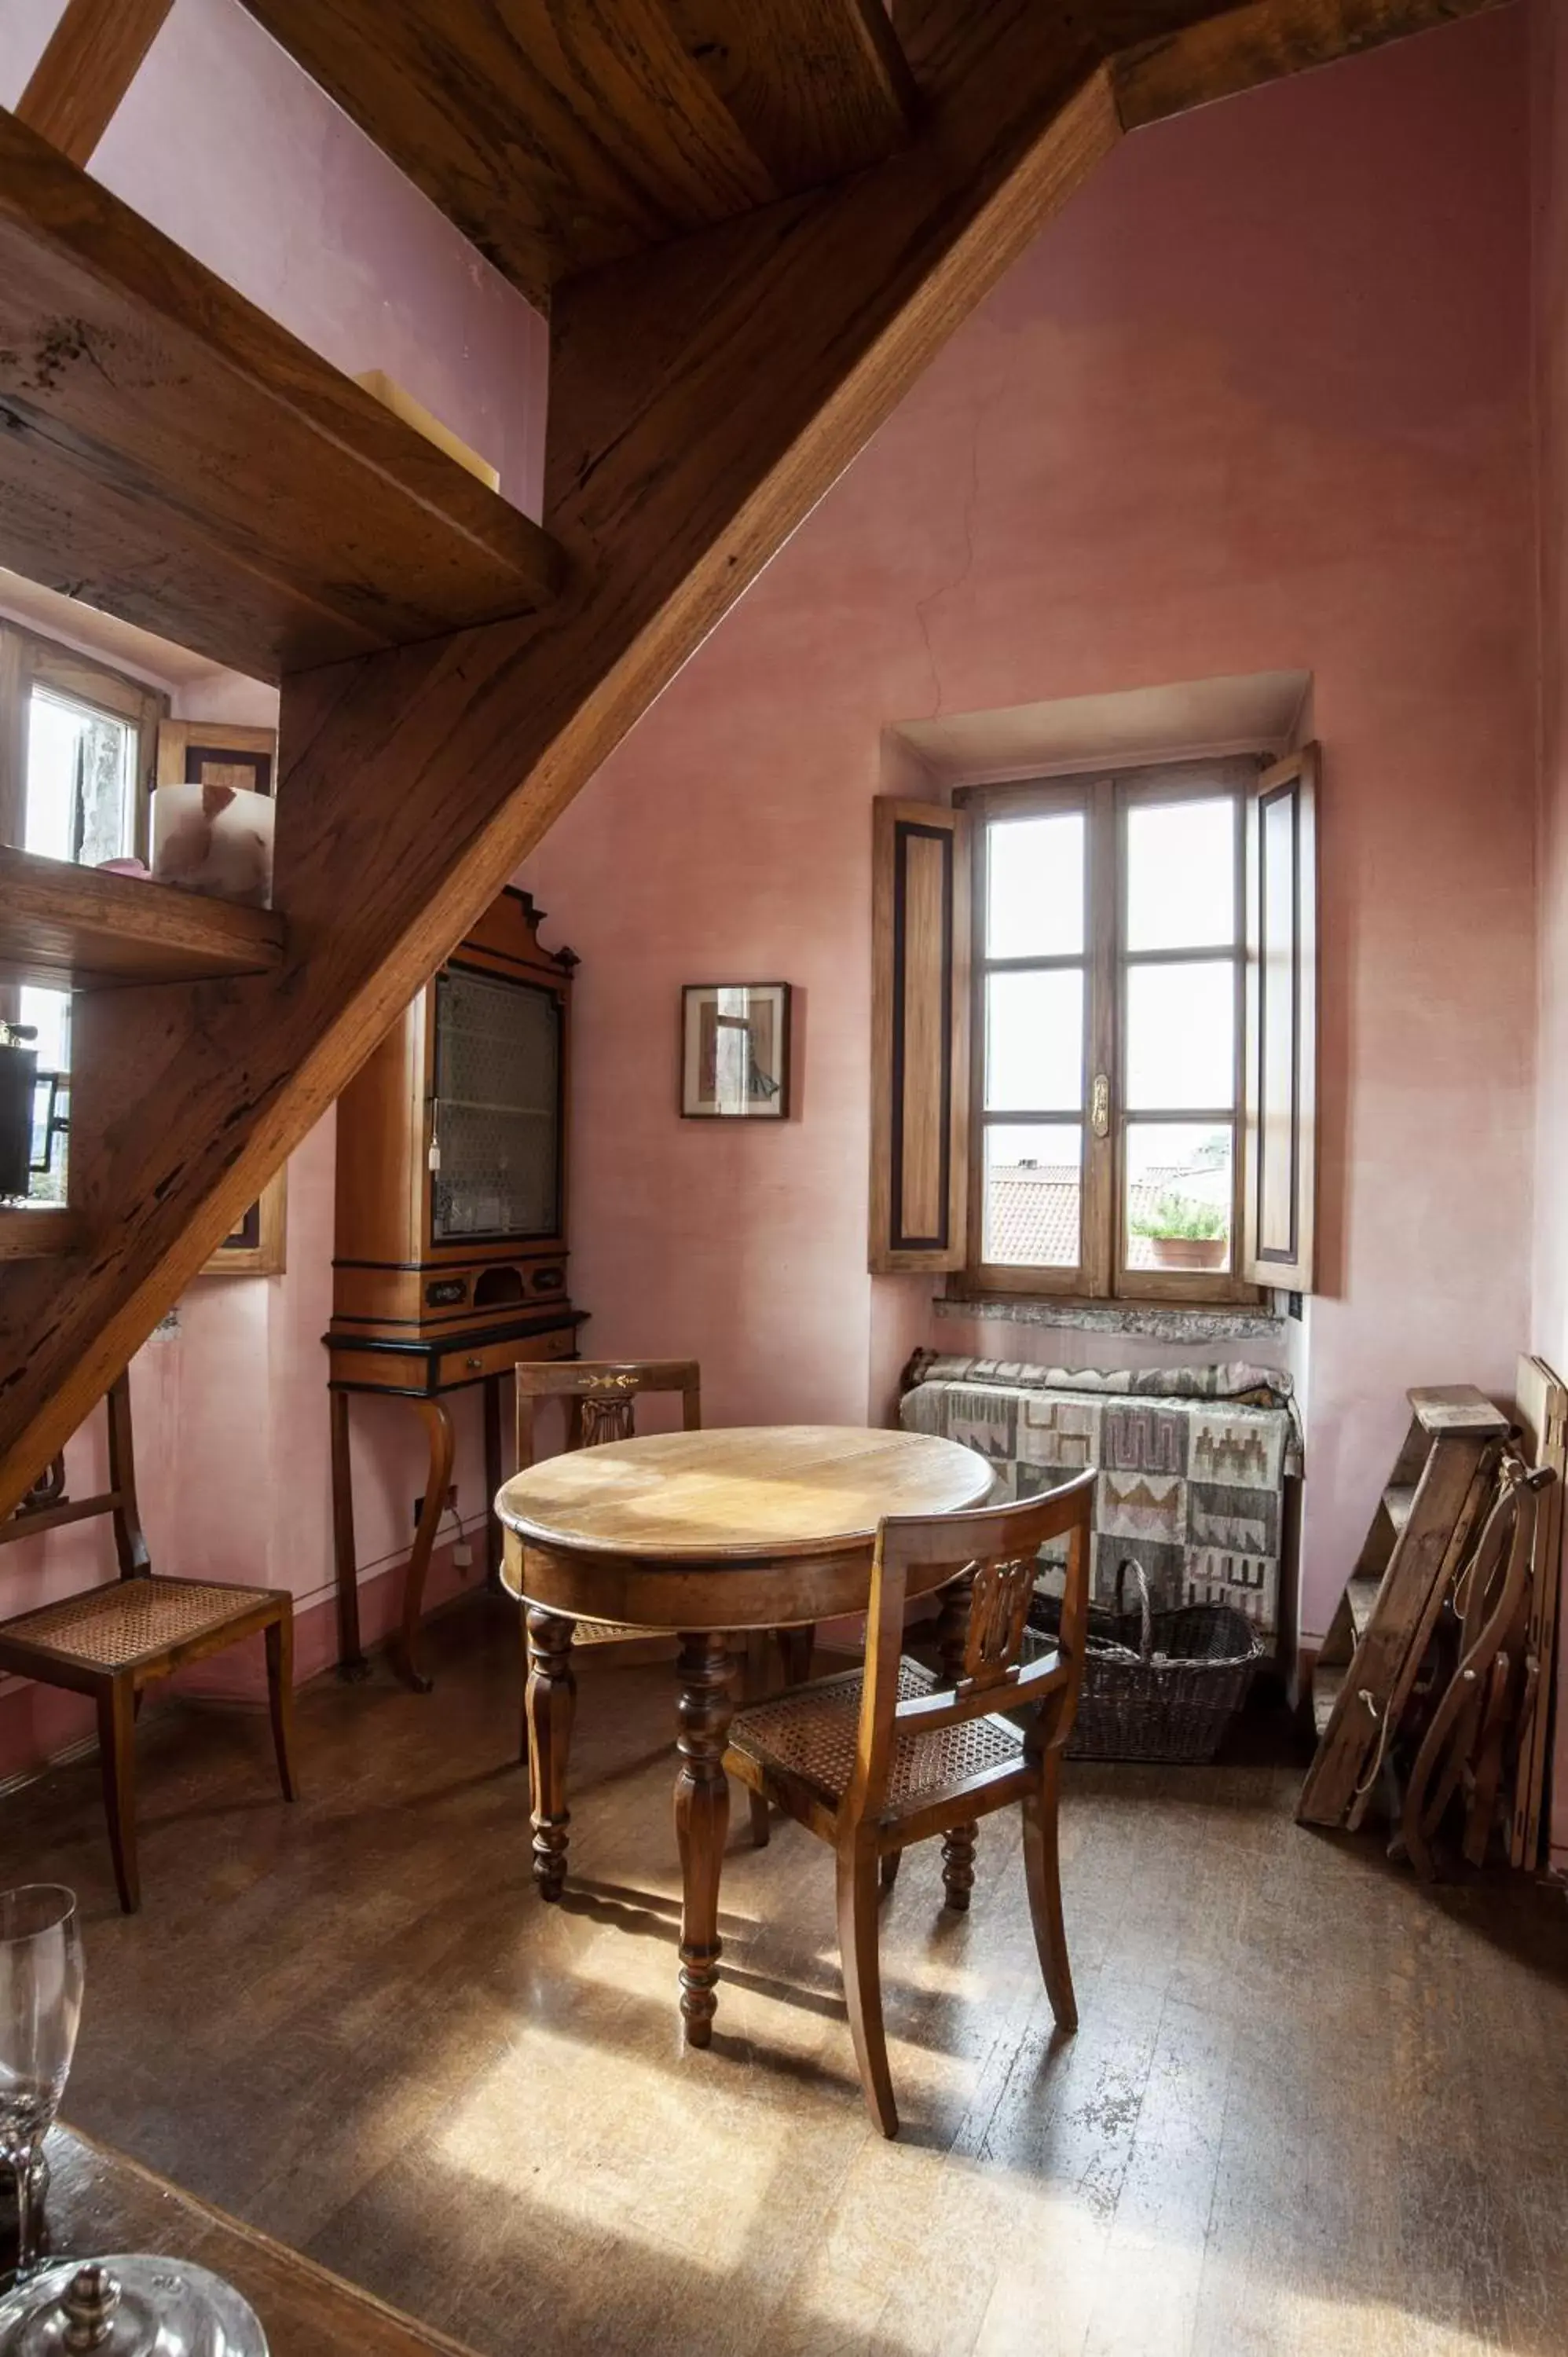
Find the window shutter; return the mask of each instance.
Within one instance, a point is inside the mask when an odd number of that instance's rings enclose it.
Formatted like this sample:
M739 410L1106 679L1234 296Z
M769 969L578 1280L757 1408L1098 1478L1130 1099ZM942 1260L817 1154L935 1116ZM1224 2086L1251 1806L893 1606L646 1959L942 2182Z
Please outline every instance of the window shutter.
M1318 748L1310 745L1262 774L1250 793L1246 834L1246 1025L1244 1039L1243 1275L1254 1284L1294 1291L1310 1291L1314 1282L1316 1042L1316 801Z
M970 927L970 823L965 812L879 797L874 806L873 908L873 1103L869 1266L875 1273L954 1270L963 1267L966 1254Z

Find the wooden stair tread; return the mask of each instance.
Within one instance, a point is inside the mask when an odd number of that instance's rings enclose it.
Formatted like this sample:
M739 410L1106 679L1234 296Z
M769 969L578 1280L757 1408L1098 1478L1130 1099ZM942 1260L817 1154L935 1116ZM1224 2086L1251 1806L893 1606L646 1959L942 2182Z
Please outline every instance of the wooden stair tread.
M0 977L59 990L196 980L267 972L283 963L285 928L280 915L176 889L142 878L91 869L0 846Z
M18 120L0 109L0 486L8 566L240 671L264 678L539 610L554 595L560 553L541 528L155 229Z
M1358 1574L1348 1582L1345 1593L1357 1644L1360 1641L1371 1621L1373 1612L1382 1583L1380 1577L1366 1574Z
M1312 1684L1312 1706L1316 1730L1320 1741L1325 1734L1350 1670L1350 1664L1325 1665L1320 1663L1314 1670Z
M1501 1437L1509 1429L1508 1420L1490 1399L1475 1386L1458 1385L1413 1388L1407 1396L1422 1427L1431 1436L1466 1434L1477 1438Z
M1381 1503L1397 1534L1402 1532L1409 1521L1415 1495L1415 1484L1391 1483L1384 1491Z
M541 305L556 283L882 160L906 141L915 112L915 88L882 0L618 0L598 26L585 10L560 38L521 38L489 0L244 0L263 27L490 260Z

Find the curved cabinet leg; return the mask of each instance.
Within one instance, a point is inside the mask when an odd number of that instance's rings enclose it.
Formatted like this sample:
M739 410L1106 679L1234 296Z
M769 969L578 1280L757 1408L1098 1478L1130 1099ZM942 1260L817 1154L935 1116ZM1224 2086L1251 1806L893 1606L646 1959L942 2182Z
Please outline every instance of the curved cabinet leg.
M455 1451L455 1437L449 1411L442 1400L433 1397L413 1402L428 1429L430 1450L424 1505L407 1569L401 1628L396 1647L397 1665L407 1682L418 1691L430 1692L433 1682L424 1665L423 1603L427 1574L451 1478Z
M349 1442L349 1393L336 1388L329 1392L332 1493L338 1644L338 1675L346 1682L358 1682L369 1676L371 1667L362 1649L360 1622Z
M530 1604L525 1609L528 1672L524 1707L530 1769L533 1875L541 1898L552 1901L559 1899L566 1875L569 1814L566 1803L567 1769L576 1688L571 1662L574 1621Z
M675 1789L675 1824L683 1878L680 1986L687 2043L704 2048L711 2040L721 1946L717 1927L719 1882L729 1815L728 1782L723 1762L735 1701L735 1669L724 1633L682 1633L678 1669L680 1684L678 1752L682 1760Z

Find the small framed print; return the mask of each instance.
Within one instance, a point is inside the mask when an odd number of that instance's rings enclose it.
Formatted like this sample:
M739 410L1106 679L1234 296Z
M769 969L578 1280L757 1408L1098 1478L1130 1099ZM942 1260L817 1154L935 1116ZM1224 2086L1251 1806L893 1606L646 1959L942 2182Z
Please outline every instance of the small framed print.
M685 985L682 992L682 1115L695 1118L787 1119L789 1111L790 985L770 984Z

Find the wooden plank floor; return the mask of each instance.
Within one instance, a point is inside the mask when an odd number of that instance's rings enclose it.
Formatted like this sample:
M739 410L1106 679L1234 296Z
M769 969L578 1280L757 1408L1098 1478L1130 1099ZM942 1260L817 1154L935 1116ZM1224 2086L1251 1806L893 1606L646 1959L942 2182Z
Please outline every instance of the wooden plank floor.
M1071 1768L1065 1805L1067 1906L1083 2022L1076 2040L1056 2041L1036 1975L1013 1824L989 1821L969 1919L943 1916L936 1846L910 1855L887 1915L884 1964L904 2140L885 2146L862 2114L836 1974L829 1856L790 1827L757 1855L734 1832L723 1895L725 1975L712 2052L685 2054L676 2037L669 1667L588 1658L582 1675L571 1888L558 1910L536 1903L526 1874L525 1785L510 1763L517 1718L514 1624L487 1600L437 1627L435 1695L322 1684L301 1697L305 1803L282 1808L261 1720L150 1708L142 1727L145 1914L128 1922L115 1912L91 1760L67 1767L0 1806L0 1875L70 1880L87 1910L88 2010L66 2110L81 2125L493 2357L590 2351L639 2357L1236 2357L1558 2355L1568 2319L1568 1914L1558 1893L1527 1888L1424 1893L1369 1842L1302 1833L1290 1821L1298 1765L1263 1762L1194 1772Z

